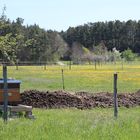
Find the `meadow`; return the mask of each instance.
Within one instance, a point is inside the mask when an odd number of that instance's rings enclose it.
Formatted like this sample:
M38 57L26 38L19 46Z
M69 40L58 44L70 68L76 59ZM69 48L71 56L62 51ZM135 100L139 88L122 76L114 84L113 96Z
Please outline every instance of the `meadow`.
M66 140L119 140L140 140L140 107L136 107L134 108L119 108L119 114L117 120L113 115L113 108L96 108L89 110L79 110L74 108L68 109L52 109L48 110L42 109L34 109L33 112L36 118L35 120L31 120L23 118L19 118L11 120L8 120L8 124L4 124L2 119L0 119L0 140ZM133 63L125 63L122 68L122 63L112 64L104 64L99 66L98 65L96 71L94 65L73 65L71 70L69 70L69 66L47 66L45 71L43 66L19 66L17 71L15 66L8 66L8 77L16 78L22 81L21 86L21 92L25 90L33 89L42 90L62 90L62 82L61 69L64 69L65 89L67 91L75 92L76 91L87 91L92 93L99 92L113 92L113 75L116 71L118 74L118 92L134 92L140 89L140 67L139 62ZM2 66L0 70L2 76Z
M1 119L0 122L0 132L1 140L57 140L139 140L140 138L140 108L139 107L135 108L129 108L131 109L121 108L119 110L119 116L117 120L113 116L113 109L104 109L98 108L90 110L65 109L59 109L45 110L35 109L33 113L35 114L36 118L36 120L30 120L22 118L19 119L9 120L7 124L4 124Z
M86 91L94 93L97 92L113 92L113 75L116 71L118 74L118 92L134 92L140 89L140 65L139 61L134 63L125 63L122 69L122 65L121 63L113 64L109 63L107 64L103 64L99 66L97 64L97 68L96 71L94 65L72 65L71 70L69 70L69 66L65 65L65 66L52 65L46 66L46 70L44 70L44 66L19 66L17 71L15 66L9 66L8 69L8 77L18 79L22 81L21 86L21 92L25 90L33 89L42 90L62 90L62 76L61 69L64 69L64 78L65 90L74 92L77 91ZM0 69L1 76L2 78L2 66Z

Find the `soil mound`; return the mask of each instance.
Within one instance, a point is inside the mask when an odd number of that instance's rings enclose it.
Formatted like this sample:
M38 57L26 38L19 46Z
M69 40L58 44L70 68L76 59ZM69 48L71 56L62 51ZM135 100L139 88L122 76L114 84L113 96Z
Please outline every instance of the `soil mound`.
M52 92L48 91L46 92L34 90L27 90L29 91L24 91L21 95L21 103L23 104L32 106L36 108L65 108L74 107L80 109L88 109L96 107L104 107L102 108L108 107L112 107L113 105L113 94L111 93L106 93L104 92L95 94L84 92L78 92L74 94L64 91L56 91ZM118 106L131 107L140 105L140 91L139 91L135 93L123 93L118 95Z

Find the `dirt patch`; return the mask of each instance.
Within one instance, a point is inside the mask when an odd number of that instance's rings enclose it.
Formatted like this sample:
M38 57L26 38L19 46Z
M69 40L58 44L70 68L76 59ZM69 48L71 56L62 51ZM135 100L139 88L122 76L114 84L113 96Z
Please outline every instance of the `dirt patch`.
M51 92L49 91L45 92L34 90L28 90L30 91L25 91L21 94L21 98L22 102L21 103L26 105L30 105L36 108L65 108L74 107L80 109L88 109L96 107L104 107L102 108L109 107L113 107L113 94L111 93L99 93L95 94L84 92L78 92L73 95L68 92L64 91L59 91ZM123 93L118 95L118 106L131 107L140 105L140 91L139 91L135 93L129 93L125 94Z

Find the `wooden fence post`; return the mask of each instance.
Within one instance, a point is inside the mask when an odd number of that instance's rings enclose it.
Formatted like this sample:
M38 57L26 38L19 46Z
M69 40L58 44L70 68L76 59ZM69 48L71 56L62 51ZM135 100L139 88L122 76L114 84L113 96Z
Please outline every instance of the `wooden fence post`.
M18 61L16 61L16 70L18 70Z
M65 90L64 79L64 72L62 68L62 84L63 90Z
M96 69L97 66L96 59L94 65L95 63L95 71L97 68Z
M7 66L5 65L3 65L3 76L4 86L3 91L4 89L3 96L3 104L4 102L3 107L3 116L4 122L7 122L8 118L8 90L7 77Z
M124 65L123 60L122 58L122 71L124 69Z
M46 64L44 64L44 70L46 70Z
M114 73L114 117L116 117L117 119L118 113L118 105L117 92L117 77L118 77L117 73Z
M71 59L69 65L69 70L71 70Z

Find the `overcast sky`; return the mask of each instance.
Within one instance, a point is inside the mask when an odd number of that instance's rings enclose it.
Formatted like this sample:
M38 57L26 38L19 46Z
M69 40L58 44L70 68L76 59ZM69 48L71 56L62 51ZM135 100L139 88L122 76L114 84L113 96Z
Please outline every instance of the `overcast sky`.
M130 19L135 20L139 20L140 18L140 0L0 0L0 8L2 9L3 6L6 5L6 14L9 19L14 20L18 17L20 17L24 19L24 25L28 24L30 25L35 23L37 24L41 27L46 29L46 30L50 29L59 31L64 30L64 31L71 26L75 26L90 22L103 21L117 20L125 21Z

